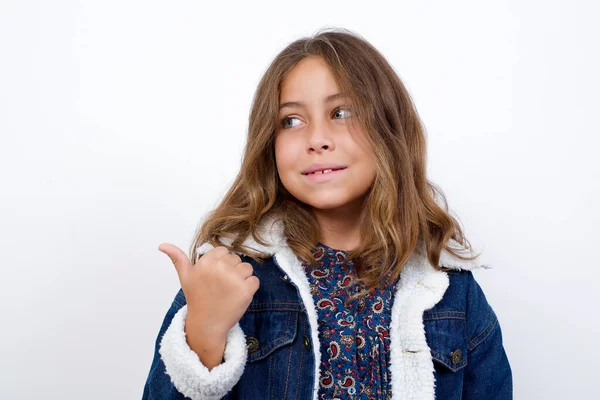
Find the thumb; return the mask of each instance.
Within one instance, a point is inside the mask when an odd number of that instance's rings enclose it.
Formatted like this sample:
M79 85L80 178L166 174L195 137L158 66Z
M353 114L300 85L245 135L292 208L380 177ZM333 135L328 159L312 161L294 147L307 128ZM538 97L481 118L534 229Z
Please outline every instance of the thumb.
M170 258L174 265L181 280L185 273L186 274L188 269L192 267L187 256L181 249L174 245L167 243L163 243L159 245L158 250L166 254Z

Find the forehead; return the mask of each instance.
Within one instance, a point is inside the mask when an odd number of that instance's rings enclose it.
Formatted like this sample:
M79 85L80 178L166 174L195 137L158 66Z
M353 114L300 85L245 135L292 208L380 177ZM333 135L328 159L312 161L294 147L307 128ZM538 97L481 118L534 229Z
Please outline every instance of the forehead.
M320 57L311 56L304 59L291 69L283 80L281 85L280 98L280 103L288 101L293 101L305 99L306 100L313 98L320 100L329 95L337 93L339 89L327 63Z

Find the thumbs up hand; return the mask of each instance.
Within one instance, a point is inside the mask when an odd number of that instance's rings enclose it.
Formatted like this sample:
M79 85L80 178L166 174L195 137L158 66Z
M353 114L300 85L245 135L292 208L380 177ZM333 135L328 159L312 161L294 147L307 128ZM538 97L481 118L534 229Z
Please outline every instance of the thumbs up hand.
M175 267L188 304L188 320L194 321L194 332L203 334L211 338L225 338L228 332L242 317L249 306L260 284L259 279L253 275L253 266L246 262L241 262L241 258L237 255L229 252L223 245L207 251L193 266L183 251L175 245L163 243L157 249L169 256Z

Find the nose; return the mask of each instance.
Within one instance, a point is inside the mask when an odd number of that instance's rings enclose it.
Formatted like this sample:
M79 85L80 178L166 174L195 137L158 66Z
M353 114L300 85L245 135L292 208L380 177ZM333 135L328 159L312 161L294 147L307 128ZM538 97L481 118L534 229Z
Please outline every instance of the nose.
M315 152L320 153L326 150L332 150L334 147L333 137L330 128L326 122L317 121L313 121L313 123L309 125L308 130L307 146L309 152Z

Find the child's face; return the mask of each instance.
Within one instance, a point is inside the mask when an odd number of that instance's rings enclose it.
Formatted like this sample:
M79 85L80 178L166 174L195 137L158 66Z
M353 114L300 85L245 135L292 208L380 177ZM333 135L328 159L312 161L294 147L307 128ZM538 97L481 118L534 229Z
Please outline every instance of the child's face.
M375 168L372 153L362 130L356 130L354 138L349 130L353 117L344 98L338 98L328 102L324 101L327 96L338 93L338 87L324 60L318 57L307 57L293 68L282 83L279 101L280 105L289 102L300 102L306 106L283 107L279 112L279 125L276 132L275 141L276 166L283 185L294 197L318 210L329 210L338 209L353 213L358 210L375 176ZM330 175L306 175L302 173L314 163L332 163L347 167Z

